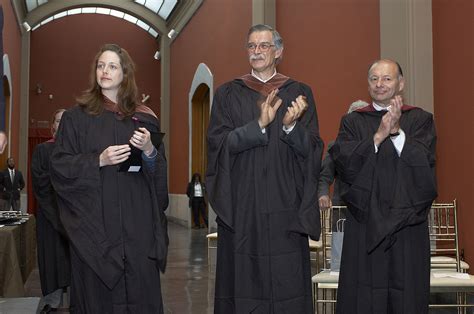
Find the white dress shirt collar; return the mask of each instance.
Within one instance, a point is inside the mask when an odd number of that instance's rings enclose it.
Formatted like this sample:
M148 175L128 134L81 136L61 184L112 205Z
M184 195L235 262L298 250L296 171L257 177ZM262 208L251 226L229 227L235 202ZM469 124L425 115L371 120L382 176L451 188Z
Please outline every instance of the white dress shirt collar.
M383 107L379 105L374 102L372 102L372 104L375 110L378 111L388 111L388 109L392 106L384 107Z
M276 69L273 74L270 78L269 78L265 80L262 79L256 75L253 69L252 68L251 75L260 81L264 83L268 82L270 80L277 74Z

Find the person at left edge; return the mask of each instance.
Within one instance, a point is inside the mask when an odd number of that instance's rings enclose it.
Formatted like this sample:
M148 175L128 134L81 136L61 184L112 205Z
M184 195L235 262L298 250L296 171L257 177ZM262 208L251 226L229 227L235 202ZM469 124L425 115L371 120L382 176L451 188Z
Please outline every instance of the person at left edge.
M36 227L38 259L38 265L43 296L42 300L43 310L59 308L62 304L63 289L67 288L70 284L70 269L69 246L67 237L59 216L56 194L52 186L50 178L50 157L55 145L55 138L60 121L65 109L58 109L53 113L51 130L53 138L43 143L37 145L33 153L31 164L32 185L35 197L38 204L36 215Z
M153 144L151 133L158 134L160 127L158 119L151 109L138 103L133 61L126 50L114 44L106 44L98 52L93 63L90 86L77 100L78 105L66 111L63 115L51 161L53 185L57 193L61 220L70 239L72 272L71 291L71 313L163 313L160 282L160 272L165 270L168 244L167 223L164 211L168 206L167 169L163 142ZM141 164L134 164L124 171L119 171L121 164L134 156L131 152L139 150L138 160Z

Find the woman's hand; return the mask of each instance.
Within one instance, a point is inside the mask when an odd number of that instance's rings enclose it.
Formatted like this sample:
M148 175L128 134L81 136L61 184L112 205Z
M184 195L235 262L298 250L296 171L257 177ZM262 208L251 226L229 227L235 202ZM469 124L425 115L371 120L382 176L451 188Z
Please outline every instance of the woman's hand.
M142 127L141 127L137 129L139 130L135 130L134 133L130 139L130 144L137 148L141 150L148 156L152 154L154 149L153 143L151 141L151 137L150 133L146 128Z
M111 165L115 165L123 162L129 158L131 149L129 145L127 144L125 145L115 145L107 147L100 155L99 158L99 163L100 167Z

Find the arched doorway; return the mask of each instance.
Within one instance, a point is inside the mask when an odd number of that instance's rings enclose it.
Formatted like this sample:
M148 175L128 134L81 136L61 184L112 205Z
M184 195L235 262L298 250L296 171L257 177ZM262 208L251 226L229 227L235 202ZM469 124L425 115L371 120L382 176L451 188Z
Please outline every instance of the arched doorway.
M210 90L206 84L200 84L195 91L191 101L192 105L191 138L191 174L199 173L204 180L205 175L207 168L207 142L206 137L208 125L209 124ZM208 216L208 210L206 207L206 216ZM201 217L201 219L201 225L203 222Z
M202 177L205 181L205 175L207 168L207 131L209 120L211 106L213 98L213 76L209 68L203 62L197 67L189 93L189 106L188 110L189 114L189 179L190 181L194 172L200 172ZM208 204L207 208L209 227L209 233L217 229L217 224L215 223L216 215ZM189 211L187 219L189 228L192 226L191 211Z
M208 86L202 83L196 90L192 98L192 128L191 132L192 136L191 169L191 173L199 172L202 176L206 173L207 167L207 144L206 137L209 120L209 111L210 91Z

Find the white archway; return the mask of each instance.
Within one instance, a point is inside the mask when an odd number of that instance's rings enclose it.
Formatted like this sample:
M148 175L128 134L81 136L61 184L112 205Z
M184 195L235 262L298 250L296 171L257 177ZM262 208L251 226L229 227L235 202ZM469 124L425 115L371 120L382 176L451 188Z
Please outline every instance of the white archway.
M189 178L191 178L192 172L191 166L192 154L192 100L197 88L203 84L208 85L210 93L209 97L210 97L209 103L212 107L213 95L213 77L212 73L206 64L200 63L197 68L196 72L195 72L188 97L188 127L189 153L188 170Z
M188 121L189 125L188 132L188 138L189 142L188 151L189 155L188 162L188 168L189 178L191 178L192 166L192 133L193 127L192 123L193 119L192 114L193 98L197 91L200 86L205 85L209 88L209 114L211 111L214 91L213 76L212 72L206 64L200 63L197 68L195 73L193 79L188 97ZM208 232L210 233L217 230L216 215L209 203L208 205ZM192 212L188 211L189 217L189 225L191 225L191 213Z
M194 75L192 83L189 91L188 98L188 147L189 151L188 172L189 179L191 177L192 165L192 115L193 97L198 89L204 84L209 88L209 106L211 106L213 98L213 76L208 66L201 62L198 66ZM168 217L173 221L190 228L192 225L191 212L189 209L188 198L186 194L169 194L170 200L169 207L166 213ZM216 215L212 210L209 210L209 228L217 228L215 221Z

